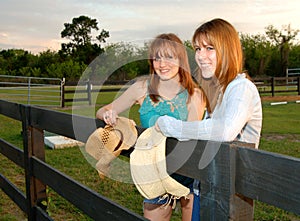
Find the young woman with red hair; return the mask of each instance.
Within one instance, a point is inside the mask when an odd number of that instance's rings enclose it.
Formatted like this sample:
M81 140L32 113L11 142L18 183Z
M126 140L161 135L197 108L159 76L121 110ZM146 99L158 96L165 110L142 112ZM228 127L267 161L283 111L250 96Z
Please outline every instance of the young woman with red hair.
M175 34L170 33L158 35L151 43L149 49L149 54L150 74L148 78L139 79L132 85L119 97L111 103L99 109L96 114L96 117L111 125L115 124L116 120L118 114L128 109L133 105L137 103L141 106L139 110L141 126L147 128L154 126L157 119L161 116L167 115L185 121L192 121L201 120L203 116L206 104L206 100L200 88L194 82L191 75L186 48L182 42ZM158 196L156 199L144 199L144 216L151 220L160 220L158 221L170 220L172 213L172 209L171 205L163 206L167 203ZM182 212L182 220L191 221L193 202L193 179L176 174L170 175L177 181L191 189L188 199L183 197L179 200L181 204Z

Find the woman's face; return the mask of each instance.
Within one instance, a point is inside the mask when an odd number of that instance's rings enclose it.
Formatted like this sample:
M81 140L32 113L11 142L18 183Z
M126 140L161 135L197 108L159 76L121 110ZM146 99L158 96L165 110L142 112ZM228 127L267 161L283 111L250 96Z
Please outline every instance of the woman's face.
M201 43L197 42L196 42L194 46L195 50L195 58L196 62L201 70L202 76L202 77L206 78L210 78L214 76L216 68L217 59L216 56L216 52L213 46L208 44L207 42L203 40Z
M169 80L173 78L178 74L179 68L179 59L169 55L164 55L166 56L161 55L157 55L157 56L153 58L153 66L155 71L162 81L163 80Z

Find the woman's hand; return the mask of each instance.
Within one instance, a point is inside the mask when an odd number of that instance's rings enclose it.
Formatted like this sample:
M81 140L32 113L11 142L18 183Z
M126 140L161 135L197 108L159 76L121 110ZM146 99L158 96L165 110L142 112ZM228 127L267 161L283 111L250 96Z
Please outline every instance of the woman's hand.
M104 112L102 117L103 117L104 122L109 125L114 126L116 124L116 120L118 116L116 112L117 111L111 110L106 111Z

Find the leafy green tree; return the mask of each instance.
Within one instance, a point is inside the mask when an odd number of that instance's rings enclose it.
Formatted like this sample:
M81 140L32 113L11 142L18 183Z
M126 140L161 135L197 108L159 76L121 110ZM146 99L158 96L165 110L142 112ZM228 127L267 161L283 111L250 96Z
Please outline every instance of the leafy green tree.
M61 61L60 57L58 53L54 51L52 51L48 49L48 50L41 52L40 52L37 60L34 66L34 67L39 68L41 72L41 76L38 77L51 77L55 78L58 76L53 75L49 75L47 68L51 65L55 65L61 62Z
M37 77L41 77L42 76L40 68L37 68L35 67L31 69L31 75L29 76Z
M144 75L149 73L148 66L147 55L143 47L139 47L131 43L120 42L118 43L110 44L105 48L105 52L99 56L95 62L94 61L92 65L96 67L90 72L90 78L92 81L100 81L102 82L107 80L110 81L126 81L131 80L137 76Z
M249 74L253 77L266 75L268 66L270 63L274 47L271 45L270 41L268 41L264 35L257 34L259 35L240 34L241 42L243 49L245 59L244 66L246 70L248 70Z
M101 31L94 39L92 35L92 31L99 31L97 19L92 19L86 16L82 15L72 19L72 23L64 23L64 29L61 33L61 38L66 38L70 41L67 43L62 43L60 53L64 57L70 55L78 61L83 61L86 65L93 61L96 56L97 56L104 51L101 47L101 43L105 43L106 41L105 39L109 37L109 32L103 29ZM97 42L99 43L92 43Z
M31 68L27 66L25 67L23 67L19 69L19 72L21 76L26 76L27 77L31 76L31 72L32 74L31 69Z
M192 44L190 40L186 40L185 42L184 40L184 44L186 47L189 63L192 76L196 79L198 78L197 76L198 72L197 69L198 71L198 66L195 60L195 52L193 48Z
M291 50L289 56L289 68L300 68L300 46L299 44L297 45L293 45L291 48Z
M284 25L282 30L280 30L276 29L273 25L270 25L265 28L267 37L271 40L272 43L276 45L279 49L280 53L280 76L285 76L286 72L286 70L288 67L289 55L290 49L297 36L299 32L299 30L297 29L293 30L290 25L285 26Z
M15 76L23 74L21 72L20 74L20 69L24 67L31 66L36 58L36 56L22 49L9 49L7 50L3 50L0 52L0 56L2 61L1 63L1 67L7 75L11 75Z
M53 64L47 67L47 72L49 75L49 76L58 78L63 79L61 78L66 78L67 81L77 81L81 76L85 70L87 66L84 63L71 60L67 60L69 61L60 62L60 63Z

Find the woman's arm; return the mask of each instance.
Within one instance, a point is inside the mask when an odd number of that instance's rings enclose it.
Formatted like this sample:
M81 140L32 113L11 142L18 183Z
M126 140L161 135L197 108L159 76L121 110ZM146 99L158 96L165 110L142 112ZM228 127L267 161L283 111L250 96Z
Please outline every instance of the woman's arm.
M195 88L195 91L191 98L190 102L188 104L188 121L193 121L202 120L203 118L204 113L206 105L206 101L204 96L203 91L198 88Z
M233 141L248 120L250 115L251 115L253 110L252 103L253 90L248 83L241 83L229 89L229 87L222 100L222 104L215 109L212 118L199 121L189 122L185 122L166 116L160 117L156 123L165 136L178 138L179 139L200 139L204 140L227 141Z
M104 106L99 109L96 114L96 117L100 119L105 121L108 124L112 125L116 123L116 118L118 115L132 106L137 102L141 103L143 98L146 93L146 89L147 90L145 81L137 81L132 85L122 94L111 103Z

